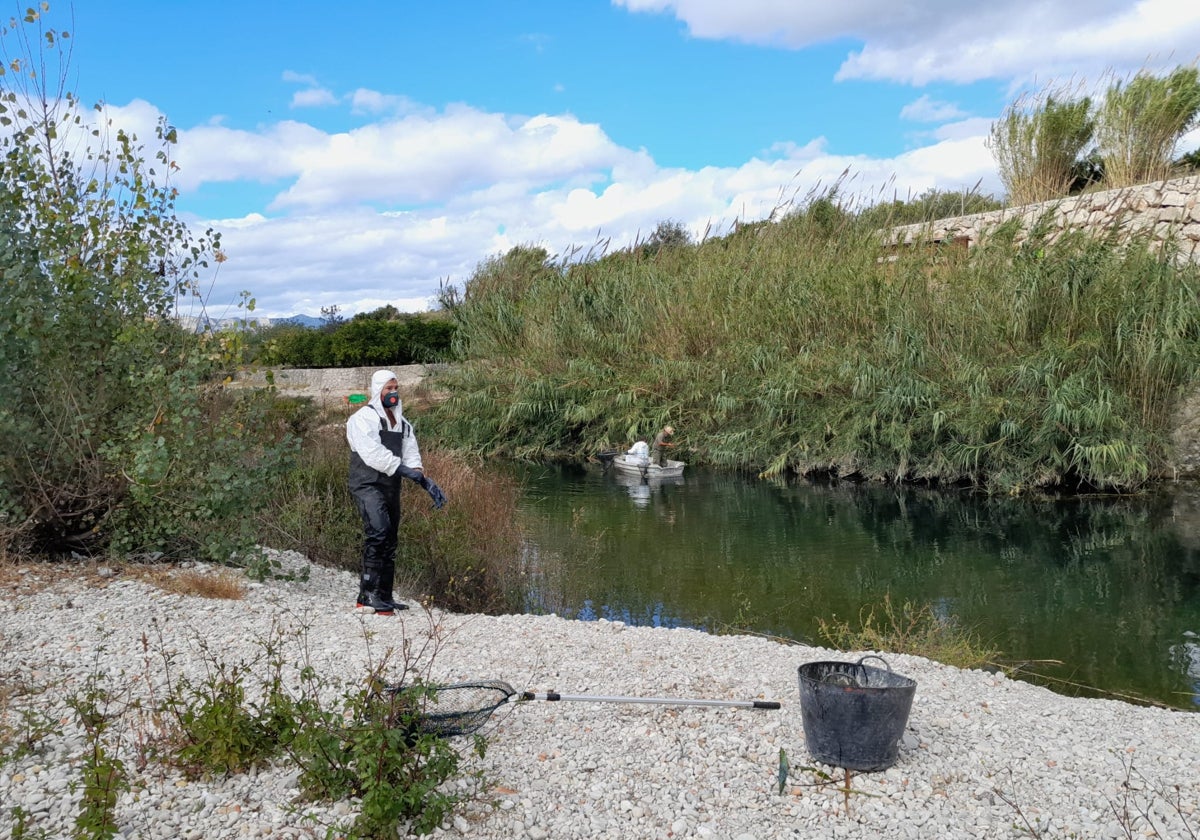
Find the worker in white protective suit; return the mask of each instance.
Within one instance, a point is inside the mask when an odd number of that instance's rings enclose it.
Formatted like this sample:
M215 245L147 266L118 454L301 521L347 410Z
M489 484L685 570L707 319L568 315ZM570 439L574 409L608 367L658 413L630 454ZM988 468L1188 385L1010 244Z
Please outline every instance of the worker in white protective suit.
M402 415L396 375L390 370L378 370L371 377L370 400L347 419L346 432L350 450L349 489L363 521L364 537L359 591L355 608L378 615L392 615L407 605L395 601L392 594L401 510L400 505L402 478L409 478L428 492L436 508L441 508L447 501L440 488L424 474L419 448L411 423Z

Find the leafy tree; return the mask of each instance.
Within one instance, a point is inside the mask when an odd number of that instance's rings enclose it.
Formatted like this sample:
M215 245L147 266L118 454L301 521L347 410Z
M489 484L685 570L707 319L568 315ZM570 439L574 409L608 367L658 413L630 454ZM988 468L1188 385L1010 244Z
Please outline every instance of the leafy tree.
M1088 155L1076 161L1071 168L1071 182L1067 192L1072 195L1079 194L1094 186L1104 185L1105 177L1104 163L1098 151L1094 151Z
M1179 169L1186 172L1193 172L1200 171L1200 147L1188 153L1183 155L1175 161L1175 166Z
M402 313L393 305L387 304L370 312L362 313L358 313L354 315L352 320L362 320L391 321L401 319Z
M234 402L223 395L217 377L224 360L216 338L187 332L171 317L180 299L199 300L198 279L220 252L216 233L193 236L175 214L171 149L177 134L164 120L157 129L158 150L148 162L135 136L94 117L60 81L66 78L69 34L44 25L45 5L0 30L4 70L0 80L0 229L0 431L0 550L159 552L171 556L198 555L223 561L252 548L250 517L262 502L272 473L283 468L293 447L259 421L263 408L252 399Z
M360 314L330 329L314 330L291 324L272 327L262 332L255 343L257 354L252 360L261 364L300 367L341 367L405 365L443 361L449 358L455 326L445 315L409 314L396 312L396 318L386 318L388 306L371 313Z
M663 220L658 223L655 229L641 248L643 256L652 256L663 250L681 248L691 244L691 235L682 223L674 220Z

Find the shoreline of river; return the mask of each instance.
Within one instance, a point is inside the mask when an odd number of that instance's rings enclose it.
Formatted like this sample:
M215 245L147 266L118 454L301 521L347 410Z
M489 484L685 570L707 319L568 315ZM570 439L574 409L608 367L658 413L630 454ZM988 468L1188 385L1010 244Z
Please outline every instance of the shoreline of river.
M800 713L796 668L804 662L857 656L750 636L713 636L694 630L635 627L612 621L578 622L551 616L474 616L411 609L391 618L359 615L350 607L355 575L310 565L300 555L281 553L285 568L308 573L308 580L251 584L241 601L179 595L118 572L89 583L67 577L68 567L39 567L26 577L61 571L64 578L10 590L0 602L0 641L6 649L6 684L52 684L42 698L63 724L31 755L0 766L0 832L13 830L12 806L22 806L32 828L60 830L74 821L82 734L64 700L97 671L150 689L159 677L143 642L148 632L174 652L181 672L199 680L204 672L203 648L229 658L250 657L277 626L301 635L313 667L350 678L390 649L416 644L433 653L427 666L436 682L500 678L522 689L582 694L779 700L780 711L580 703L523 703L497 712L484 731L489 745L485 758L472 760L491 786L433 836L484 838L724 838L766 840L777 837L1028 837L1027 824L1049 836L1120 837L1130 821L1139 832L1153 819L1164 837L1200 831L1200 780L1194 772L1200 715L1104 700L1073 699L997 674L956 669L916 657L887 654L891 667L918 683L897 763L884 772L856 774L848 814L839 776L831 783L810 770ZM191 780L166 767L128 763L135 784L116 803L120 837L311 837L353 816L355 804L295 805L296 769L281 762L228 779ZM780 749L793 768L781 794L777 783Z

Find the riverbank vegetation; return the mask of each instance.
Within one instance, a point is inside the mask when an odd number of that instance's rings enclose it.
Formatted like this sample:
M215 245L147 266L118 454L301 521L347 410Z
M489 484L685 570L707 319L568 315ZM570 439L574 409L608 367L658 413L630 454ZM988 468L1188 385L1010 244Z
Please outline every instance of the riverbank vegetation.
M171 317L181 301L198 299L201 279L224 259L216 232L193 235L175 213L174 160L175 128L161 121L148 151L133 134L93 122L91 111L60 86L68 74L69 35L47 26L37 10L28 9L23 23L4 30L6 74L0 77L0 150L0 395L0 554L38 552L62 556L87 556L104 551L164 559L191 558L244 562L255 549L250 524L273 481L287 470L295 453L295 437L271 422L269 394L228 395L219 383L226 352L222 337L188 334Z
M821 639L835 649L845 651L881 651L918 655L963 669L998 668L999 651L991 647L971 629L962 626L958 618L952 615L940 615L929 605L918 605L908 601L899 604L886 595L880 604L863 607L855 621L832 616L818 619Z
M582 458L603 449L624 448L671 422L683 460L770 475L800 474L977 486L1004 493L1043 488L1134 490L1167 467L1169 418L1179 396L1193 381L1200 331L1198 266L1137 241L1122 247L1105 235L1075 234L1052 242L1038 229L1018 246L1007 226L970 251L951 244L888 250L881 243L879 220L851 213L834 193L815 196L777 221L745 225L726 237L654 248L636 247L594 258L555 261L539 248L517 248L480 265L461 294L448 293L443 302L455 317L461 363L440 382L450 393L431 425L464 452L531 459Z

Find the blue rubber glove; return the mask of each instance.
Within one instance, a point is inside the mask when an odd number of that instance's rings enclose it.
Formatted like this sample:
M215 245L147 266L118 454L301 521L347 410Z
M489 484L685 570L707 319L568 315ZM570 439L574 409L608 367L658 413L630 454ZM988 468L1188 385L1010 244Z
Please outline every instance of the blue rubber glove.
M431 479L426 476L422 476L422 480L418 482L426 491L430 495L435 509L441 509L445 504L447 500L443 492L437 484Z
M438 485L418 470L406 466L402 464L397 469L400 475L412 481L422 487L430 496L436 509L441 509L445 504L447 500L443 492Z

